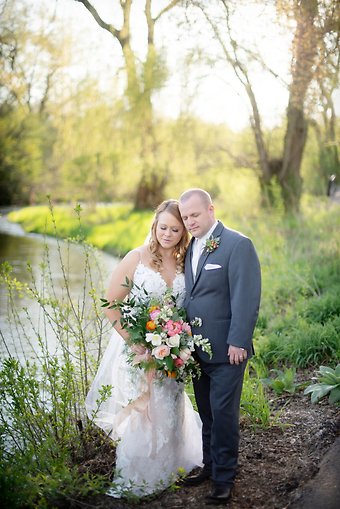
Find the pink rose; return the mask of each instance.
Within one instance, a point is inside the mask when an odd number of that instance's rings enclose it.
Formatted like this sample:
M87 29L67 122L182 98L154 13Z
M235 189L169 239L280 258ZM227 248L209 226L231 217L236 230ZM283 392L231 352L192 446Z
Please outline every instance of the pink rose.
M183 360L180 358L176 358L174 361L175 366L178 368L184 365L184 360Z
M190 325L188 323L184 322L182 325L182 330L186 332L191 335L191 331L192 333Z
M163 360L161 359L163 359L170 354L170 350L169 346L165 345L161 345L156 347L152 350L152 355L157 359Z
M171 336L173 336L180 333L182 330L182 325L180 322L176 322L172 320L168 320L164 327L164 330L166 330L168 335Z
M185 362L187 362L191 356L191 352L189 348L182 348L184 349L180 350L179 357Z
M151 320L154 321L155 321L155 320L160 313L160 310L158 309L154 309L156 310L151 311L149 315Z

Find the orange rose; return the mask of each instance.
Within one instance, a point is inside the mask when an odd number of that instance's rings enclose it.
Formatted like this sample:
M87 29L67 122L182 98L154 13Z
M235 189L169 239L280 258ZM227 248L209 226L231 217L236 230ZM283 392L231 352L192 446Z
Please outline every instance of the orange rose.
M171 378L176 378L177 374L176 376L176 372L166 371L168 377Z
M146 323L146 329L150 331L151 331L155 330L156 326L155 322L151 320Z

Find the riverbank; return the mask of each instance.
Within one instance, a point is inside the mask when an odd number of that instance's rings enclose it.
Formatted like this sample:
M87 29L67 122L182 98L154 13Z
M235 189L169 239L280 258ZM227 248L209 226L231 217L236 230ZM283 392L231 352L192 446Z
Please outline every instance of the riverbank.
M120 257L124 255L130 250L144 243L150 228L153 215L152 211L135 211L131 204L118 204L111 205L85 205L73 207L66 205L56 205L53 210L48 206L24 207L18 210L11 211L6 215L11 222L18 223L29 233L37 233L62 238L71 238L82 239L95 247L108 253Z
M325 318L336 316L334 310L340 312L340 299L336 297L340 292L340 282L338 225L340 224L340 208L338 204L325 198L313 198L305 196L303 201L301 215L286 218L281 211L264 211L260 214L239 216L222 203L217 204L217 215L227 226L241 231L253 240L261 261L263 287L260 314L256 335L261 344L271 340L269 332L273 329L280 329L288 323L296 329L300 330L306 341L310 331L304 330L304 324L295 320L311 314L311 320L325 325ZM20 224L25 231L50 235L61 238L71 238L84 239L95 247L118 257L125 255L128 251L144 243L149 231L153 215L152 211L133 211L132 204L120 204L75 207L58 205L53 208L53 216L48 206L26 207L8 214L9 220ZM312 360L315 365L319 360L318 356ZM309 303L313 307L309 311Z
M339 409L324 399L315 405L311 405L309 396L303 396L303 388L311 382L321 364L335 367L340 356L340 269L338 227L340 220L340 207L334 203L315 200L305 205L302 215L286 219L280 214L234 217L225 211L218 215L226 224L244 232L254 240L262 264L263 294L260 314L254 337L257 356L251 362L251 370L245 381L242 397L242 436L239 474L232 499L229 505L230 509L284 509L299 499L300 493L317 472L322 458L332 447L339 432ZM45 414L39 400L33 401L41 413L42 423L49 430L51 447L44 449L47 440L34 441L34 462L29 452L14 462L12 458L6 463L7 495L20 500L31 500L27 507L80 508L86 506L101 508L133 508L135 502L112 499L102 494L98 473L106 479L112 474L114 455L112 448L106 449L94 442L92 434L84 433L85 421L81 422L72 413L74 405L81 405L78 392L65 395L70 398L69 413L60 408L60 422ZM84 210L79 224L77 211L70 219L71 207L55 208L53 220L40 214L41 209L16 211L26 229L41 228L40 233L87 238L97 227L108 235L100 241L107 246L125 246L121 253L142 241L133 235L135 222L146 229L137 233L145 239L153 212L139 214L126 205L119 212L119 207ZM169 489L155 499L138 501L142 507L159 508L202 508L209 483L197 488ZM58 330L63 331L62 320L66 318L64 331L70 339L69 315L59 307L62 301L54 298L51 302L55 308ZM69 371L61 368L59 389L61 397L65 397L64 388L70 386ZM87 329L85 315L77 318L76 341ZM55 370L54 359L46 357L48 384L58 380L57 376L50 377L50 369ZM90 288L95 307L99 319L102 313L98 307L99 297ZM65 426L74 426L62 442L57 439ZM24 419L35 418L26 407L19 413ZM17 396L30 387L31 379L26 378ZM263 378L271 379L272 384L263 384ZM22 430L30 429L23 421ZM98 217L102 218L102 223L95 224ZM22 471L26 473L21 478L17 473ZM26 508L19 503L13 507ZM33 421L39 430L40 422ZM89 337L97 336L91 331ZM44 213L50 214L47 206ZM83 372L88 376L88 367ZM54 403L59 405L59 396Z

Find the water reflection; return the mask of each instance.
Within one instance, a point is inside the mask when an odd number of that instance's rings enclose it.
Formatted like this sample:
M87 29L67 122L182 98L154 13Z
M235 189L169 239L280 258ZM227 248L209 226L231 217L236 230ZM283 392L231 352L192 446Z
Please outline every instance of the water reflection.
M46 281L41 276L43 267L50 280L49 292L53 294L56 299L67 299L67 291L65 287L65 275L69 283L69 288L72 300L76 306L82 306L85 294L87 295L91 285L89 279L84 277L87 257L82 246L58 241L52 238L44 238L39 235L25 234L19 226L9 223L4 217L0 217L0 263L5 261L9 262L13 269L13 274L17 280L32 287L32 276L38 287L42 292L46 292ZM25 296L21 298L15 295L15 306L10 309L6 287L0 285L0 328L3 338L0 348L0 356L5 355L7 347L12 354L21 359L33 356L33 351L37 346L37 330L42 328L50 350L57 349L55 335L48 324L44 324L40 305ZM91 254L89 262L91 269L92 283L100 297L108 283L109 275L118 259L104 253ZM8 322L9 317L13 317L13 308L19 325L15 327ZM27 262L32 267L32 275L27 269Z

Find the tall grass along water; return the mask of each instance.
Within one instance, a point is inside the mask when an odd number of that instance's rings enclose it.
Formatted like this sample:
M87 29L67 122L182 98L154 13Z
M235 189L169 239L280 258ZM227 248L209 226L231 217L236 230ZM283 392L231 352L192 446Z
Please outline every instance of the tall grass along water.
M48 230L55 238L24 234L18 225L12 225L0 217L1 302L0 327L1 360L0 383L0 415L1 427L0 450L0 489L5 507L53 507L65 502L105 491L113 472L115 455L112 441L97 431L84 412L84 400L111 331L100 306L100 300L108 283L109 274L117 260L97 251L85 241L93 238L98 246L123 254L145 239L152 213L139 213L126 204L87 211L85 227L80 223L80 208L76 207L73 218L69 207L58 208L58 225L54 210L51 206ZM316 370L321 364L336 368L340 354L340 266L338 230L340 208L327 202L310 203L306 201L302 215L295 217L283 217L277 212L232 218L223 207L219 216L226 224L243 231L253 239L261 260L263 279L263 294L259 319L255 332L255 349L257 354L249 363L242 396L242 417L248 425L266 427L278 423L279 415L272 409L273 385L279 381L287 394L300 390L295 381L296 370ZM33 209L14 212L16 218L24 217L29 229L43 232L46 221ZM103 388L98 407L112 389L108 386ZM70 235L70 239L63 241L57 239Z

